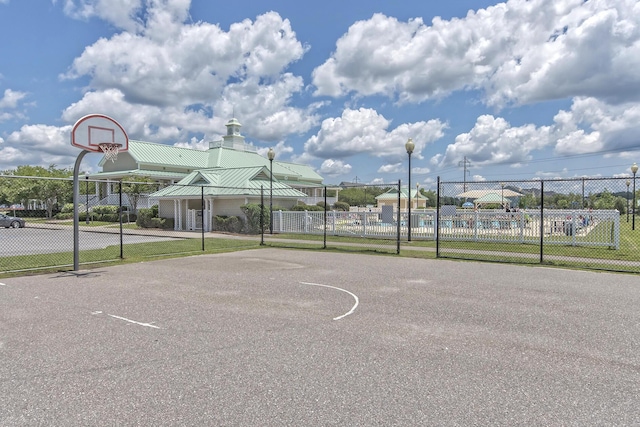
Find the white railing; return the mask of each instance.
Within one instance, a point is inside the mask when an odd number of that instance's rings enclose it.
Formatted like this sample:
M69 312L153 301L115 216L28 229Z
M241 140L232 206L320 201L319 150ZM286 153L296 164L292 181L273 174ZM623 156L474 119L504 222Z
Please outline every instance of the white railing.
M542 231L544 244L550 244L581 246L601 246L619 248L620 242L620 213L615 210L545 210L541 225L540 212L468 211L459 210L455 215L439 217L439 239L447 241L461 241L539 244ZM327 216L327 234L333 235L388 238L394 238L397 234L397 219L395 214L391 222L382 222L382 215L378 212L354 212L328 211ZM273 215L273 231L279 233L324 234L324 211L275 211ZM435 229L437 222L437 214L435 210L419 210L411 212L411 234L413 239L435 240ZM400 236L408 236L408 212L400 212Z

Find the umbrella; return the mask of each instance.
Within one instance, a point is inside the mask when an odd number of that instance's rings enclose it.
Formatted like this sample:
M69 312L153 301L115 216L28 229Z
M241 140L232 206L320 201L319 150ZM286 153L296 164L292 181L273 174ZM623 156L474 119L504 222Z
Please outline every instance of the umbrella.
M463 208L473 208L474 206L475 205L471 202L467 201L468 202L464 202L462 205Z

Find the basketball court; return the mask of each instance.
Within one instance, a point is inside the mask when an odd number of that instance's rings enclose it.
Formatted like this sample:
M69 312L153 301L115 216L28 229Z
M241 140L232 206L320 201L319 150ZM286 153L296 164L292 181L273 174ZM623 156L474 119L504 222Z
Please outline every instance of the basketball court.
M0 425L262 425L630 425L640 423L640 357L637 350L640 343L640 276L542 268L269 248L214 255L206 255L30 277L0 279L0 391L3 397Z

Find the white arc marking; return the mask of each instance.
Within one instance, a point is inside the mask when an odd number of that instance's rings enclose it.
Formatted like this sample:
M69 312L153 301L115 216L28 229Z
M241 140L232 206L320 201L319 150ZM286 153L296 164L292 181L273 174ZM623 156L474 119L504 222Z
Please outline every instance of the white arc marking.
M122 317L110 314L107 315L109 316L118 319L128 322L136 324L143 326L148 327L159 329L161 329L159 327L149 323L144 323L136 321Z
M6 284L2 283L0 283L0 286L6 286Z
M355 303L351 310L344 314L340 316L333 318L333 320L339 320L353 313L358 305L359 304L359 300L357 296L351 292L348 291L344 289L328 285L319 284L307 282L299 282L302 284L307 285L324 287L338 290L347 293L352 296L355 300Z

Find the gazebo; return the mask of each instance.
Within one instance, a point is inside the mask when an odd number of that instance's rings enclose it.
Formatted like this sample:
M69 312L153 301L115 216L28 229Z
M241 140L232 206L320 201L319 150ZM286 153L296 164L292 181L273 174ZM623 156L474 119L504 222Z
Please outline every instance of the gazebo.
M475 208L479 208L483 205L492 204L498 204L505 208L509 208L512 202L508 197L520 197L524 195L507 188L502 188L500 189L478 190L471 190L457 195L458 198L472 199Z

